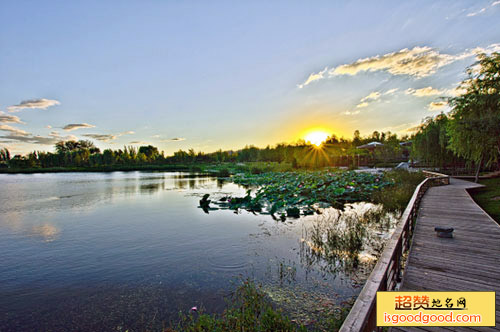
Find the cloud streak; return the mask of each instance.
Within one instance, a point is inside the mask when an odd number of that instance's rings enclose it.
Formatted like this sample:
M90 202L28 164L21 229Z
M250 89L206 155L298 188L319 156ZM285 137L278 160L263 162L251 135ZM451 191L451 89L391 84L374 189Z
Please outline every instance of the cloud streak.
M500 5L500 1L494 1L490 6L484 7L474 12L471 12L467 14L467 17L473 17L484 13L490 8L495 6Z
M66 131L70 131L77 130L83 128L94 128L95 126L90 124L84 123L78 123L74 124L69 124L63 127L62 129Z
M9 123L26 124L22 121L21 121L19 117L11 115L9 115L1 111L0 112L0 123Z
M186 140L186 138L178 137L173 137L175 138L166 139L162 139L161 142L177 142Z
M61 136L56 132L51 132L48 137L37 135L32 135L26 132L22 133L11 131L8 135L4 135L0 136L1 139L6 139L9 141L2 141L5 143L27 143L41 145L53 145L60 141L73 140L77 140L78 138L72 135L66 136Z
M16 105L12 105L7 107L8 112L17 112L24 109L46 109L49 107L60 104L60 102L56 100L52 100L43 98L39 99L34 99L22 101L22 102Z
M299 84L298 87L301 88L315 81L323 79L326 72L327 72L328 68L329 67L325 67L325 69L317 73L314 73L310 74L306 81L302 84Z
M380 98L381 94L378 92L371 92L370 94L365 97L361 99L361 102L372 101L378 100Z
M0 126L0 131L4 131L8 132L12 135L21 136L28 136L31 134L23 130L13 127L9 125L3 125L5 124L1 125Z
M115 140L119 137L125 135L131 135L136 133L133 131L126 131L116 134L85 134L82 136L104 142L107 142Z
M437 102L431 102L428 106L428 110L431 111L436 111L444 109L447 105L448 105L446 101L441 101Z
M404 75L416 78L421 78L429 76L433 74L439 69L456 61L465 59L476 55L480 53L490 53L500 50L500 44L492 44L485 48L474 48L455 55L451 54L441 53L436 49L426 46L422 47L418 46L411 49L406 48L398 51L356 60L352 63L344 64L331 68L326 67L325 69L317 73L312 73L304 83L297 85L302 88L316 81L338 76L348 75L352 76L366 72L376 72L380 71L389 73L392 75Z
M94 139L100 141L106 142L114 140L118 138L118 135L108 134L84 134L83 136L85 137Z
M410 88L405 91L406 94L411 95L418 97L422 97L433 96L443 94L447 91L445 90L439 90L434 88L430 86L427 87L418 89L416 89Z

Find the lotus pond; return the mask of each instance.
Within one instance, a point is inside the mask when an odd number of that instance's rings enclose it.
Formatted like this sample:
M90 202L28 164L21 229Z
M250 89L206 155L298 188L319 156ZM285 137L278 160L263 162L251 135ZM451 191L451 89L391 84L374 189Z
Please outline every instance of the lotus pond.
M385 209L374 198L382 188L390 188L397 179L377 174L324 171L233 176L227 180L201 174L164 172L75 173L0 175L0 331L34 330L41 331L160 331L177 324L180 316L196 319L201 311L211 314L221 313L242 279L254 281L273 307L282 309L294 324L302 324L309 329L322 329L322 318L331 316L348 305L359 292L398 219L398 212ZM204 197L208 204L204 209L199 206ZM295 207L300 212L288 212Z

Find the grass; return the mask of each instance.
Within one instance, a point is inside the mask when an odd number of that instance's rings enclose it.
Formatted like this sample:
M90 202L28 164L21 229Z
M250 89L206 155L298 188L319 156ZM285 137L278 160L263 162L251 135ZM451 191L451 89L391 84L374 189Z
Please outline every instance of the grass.
M425 178L424 174L421 172L410 172L403 170L393 170L385 173L386 178L393 182L395 185L383 187L381 190L374 193L373 198L374 203L382 204L385 210L391 212L397 212L402 213L410 200L416 188Z
M212 315L196 312L192 312L188 315L180 314L180 321L175 327L167 328L164 332L203 332L207 331L214 332L230 332L234 331L257 332L271 332L275 331L288 332L325 331L338 331L350 308L337 308L331 312L325 313L321 320L314 325L306 327L298 324L293 321L285 314L281 310L274 307L260 286L249 280L245 280L237 289L228 303L227 309L221 315L213 314Z
M470 191L471 195L477 204L483 208L496 222L500 224L500 178L495 178L489 179L482 180L479 182L487 187L477 188Z

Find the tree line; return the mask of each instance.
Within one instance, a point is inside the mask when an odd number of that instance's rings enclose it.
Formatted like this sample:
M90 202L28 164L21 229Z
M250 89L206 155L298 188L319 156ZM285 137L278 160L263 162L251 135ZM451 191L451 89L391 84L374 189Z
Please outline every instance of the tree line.
M88 167L93 167L123 165L151 165L207 163L242 162L287 162L296 167L314 167L349 163L354 163L355 157L371 161L375 160L382 161L400 160L405 149L399 143L406 141L408 137L399 138L390 132L380 133L376 131L371 136L361 137L359 131L355 131L353 139L338 138L334 135L327 139L320 148L302 140L292 144L279 144L262 148L254 146L248 146L236 151L227 151L219 150L211 153L197 152L192 148L187 151L179 150L168 156L157 148L151 145L138 147L128 146L116 150L106 149L102 151L90 140L70 141L62 141L55 144L55 152L34 151L25 156L17 155L11 158L8 149L0 149L0 163L3 167L20 168ZM358 149L357 146L368 143L375 140L384 143L383 147L374 152Z

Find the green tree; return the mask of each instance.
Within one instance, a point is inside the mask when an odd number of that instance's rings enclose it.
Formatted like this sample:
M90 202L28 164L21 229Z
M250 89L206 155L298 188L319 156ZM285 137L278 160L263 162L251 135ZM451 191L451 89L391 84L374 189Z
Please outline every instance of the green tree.
M449 121L448 117L444 114L441 114L433 118L431 117L425 119L418 129L412 139L412 148L411 155L413 159L416 159L421 161L428 165L443 167L454 160L453 154L449 149L449 137L447 131L447 125Z
M144 154L146 157L148 161L154 161L159 154L158 148L151 145L147 145L149 146L141 146L138 151L140 153Z
M4 149L0 149L0 162L8 162L10 159L10 153L8 149L6 148L2 148Z
M489 166L493 163L498 162L500 151L500 53L494 53L489 56L481 54L477 63L467 69L468 78L461 82L460 88L465 90L465 94L452 98L448 101L452 108L448 125L448 133L450 137L449 146L454 153L476 164L476 183L478 180L479 172L482 165Z
M70 140L66 141L61 141L56 143L55 146L56 152L61 154L62 153L71 152L81 150L89 150L91 154L92 153L96 153L100 152L99 148L95 147L94 143L88 140L81 140L77 141L73 140Z

